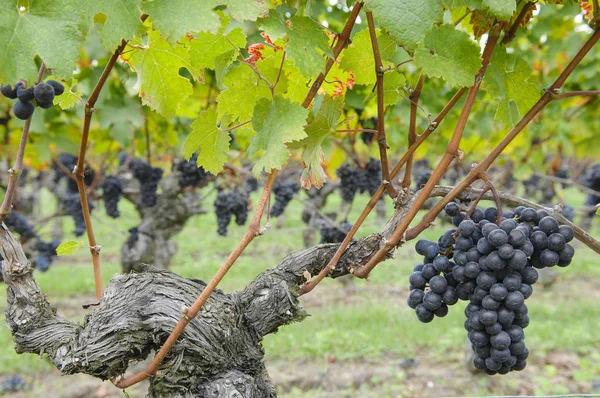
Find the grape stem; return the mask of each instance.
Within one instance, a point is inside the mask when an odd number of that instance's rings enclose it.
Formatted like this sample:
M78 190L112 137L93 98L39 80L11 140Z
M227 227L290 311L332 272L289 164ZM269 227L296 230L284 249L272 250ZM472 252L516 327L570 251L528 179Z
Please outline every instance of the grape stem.
M385 185L382 183L367 204L350 230L343 241L339 246L334 255L327 265L315 277L300 288L299 293L301 295L308 293L314 289L335 267L356 233L375 206L384 192ZM394 178L404 165L407 159L436 129L445 117L461 98L466 91L466 88L460 88L454 95L438 115L422 134L418 136L415 142L407 151L393 169L390 174L390 178Z
M61 161L56 158L52 156L52 162L70 179L76 182L76 178L73 174L73 170L69 170Z
M540 210L545 210L559 221L559 223L570 227L574 230L575 238L600 255L600 241L595 238L590 234L563 216L561 206L557 206L553 208L549 208L523 198L507 193L499 191L495 197L492 192L484 192L482 196L482 200L499 200L503 203L512 207L520 206L520 205ZM481 195L482 190L474 188L467 188L459 194L460 200L467 200ZM429 197L446 197L453 189L453 187L441 186L436 186Z
M25 122L23 127L20 141L14 166L8 170L9 175L8 179L8 183L3 201L0 207L0 224L2 223L7 214L11 213L13 200L17 187L17 182L23 170L23 164L24 154L27 142L33 114ZM42 62L38 74L37 84L41 81L46 70L45 62Z
M383 69L372 12L366 12L375 66L377 94L377 131L378 129L377 140L379 149L383 182L387 182L386 187L387 194L393 199L397 198L399 194L391 182L390 177L387 155L387 147L385 128L384 81L384 77L385 73Z
M475 199L471 205L465 216L465 219L471 219L471 217L476 209L479 203L482 199L485 193L489 191L490 187L490 184L486 183L483 188L482 188L480 193Z
M553 98L551 99L558 100L568 98L584 96L591 96L600 95L600 90L590 90L588 91L576 91L564 93L559 93L553 92Z
M421 71L415 88L411 92L409 97L410 101L410 117L408 135L408 143L407 147L410 147L414 142L416 138L416 122L418 103L421 94L425 76L422 71ZM413 161L413 155L411 154L407 160L402 183L402 188L409 189L411 184L412 165Z
M274 170L269 174L252 220L247 231L242 238L198 297L191 307L185 309L179 321L150 364L144 370L129 377L118 380L111 380L117 387L123 389L144 380L156 374L158 368L187 325L195 318L208 298L242 253L252 240L261 234L260 222L265 208L270 196L273 184L276 178L276 171Z
M490 190L495 201L497 212L496 225L500 225L500 224L503 220L503 213L502 204L498 195L498 193L493 184L489 179L486 174L481 174L479 177L484 181L486 182L486 186L488 186Z
M588 194L600 197L600 192L587 187L576 181L572 179L567 179L549 175L539 172L534 172L534 175L538 176L541 178L551 181L576 186L580 190Z

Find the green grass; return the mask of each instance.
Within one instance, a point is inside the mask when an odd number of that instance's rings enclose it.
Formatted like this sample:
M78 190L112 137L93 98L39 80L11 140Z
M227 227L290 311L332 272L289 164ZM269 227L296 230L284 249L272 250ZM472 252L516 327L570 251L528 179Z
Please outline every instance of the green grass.
M465 339L463 304L454 306L446 318L436 318L432 324L421 324L405 303L408 277L419 257L414 253L412 241L397 252L396 258L381 264L373 273L369 282L357 279L354 290L344 291L338 281L327 280L311 294L320 299L309 297L306 308L311 315L303 322L282 327L277 334L266 336L264 345L268 361L316 360L329 356L345 360L377 360L388 355L417 357L424 352L449 366L460 366ZM600 295L590 296L581 290L581 284L590 289L600 285L600 271L596 254L579 244L575 260L570 267L560 270L560 280L550 288L534 287L534 294L528 301L532 323L526 331L528 346L534 358L556 350L567 350L580 354L582 366L577 377L584 379L597 377L600 371L593 363L585 362L597 349L597 331L600 326L600 307L596 304ZM179 250L172 260L172 271L187 277L209 280L245 232L245 227L231 225L229 237L217 237L215 216L212 212L212 196L204 202L209 214L191 218L176 240ZM294 201L286 213L284 229L277 229L274 224L270 231L253 242L219 286L227 292L242 289L260 272L275 265L286 254L303 248L302 233L304 225L300 219L302 204ZM71 311L93 299L94 287L90 256L87 249L82 249L73 256L59 259L47 273L36 273L36 279L51 302L60 303L59 313L68 302ZM127 237L127 230L137 224L138 217L131 205L121 202L122 218L115 220L107 218L99 204L94 213L94 227L101 249L103 285L120 271L119 257L120 248ZM0 374L22 373L31 374L48 371L51 367L48 362L34 355L19 355L15 353L8 329L3 327L0 332ZM382 226L374 216L368 219L361 236L380 230ZM424 233L424 238L435 239L448 227L435 225ZM349 220L355 219L367 199L363 198L354 205ZM397 391L394 382L381 391L381 396L396 396ZM472 385L465 393L478 394L489 390L487 386ZM72 222L64 219L65 240L71 239ZM340 207L339 199L332 198L325 211L335 211ZM6 295L3 290L0 294L0 311L5 312ZM41 231L48 237L53 224L49 223ZM540 391L546 391L544 381L536 381ZM289 396L306 396L301 393L290 392ZM404 376L399 374L396 381L401 384ZM53 209L45 207L44 214L50 214ZM538 375L545 380L550 376Z

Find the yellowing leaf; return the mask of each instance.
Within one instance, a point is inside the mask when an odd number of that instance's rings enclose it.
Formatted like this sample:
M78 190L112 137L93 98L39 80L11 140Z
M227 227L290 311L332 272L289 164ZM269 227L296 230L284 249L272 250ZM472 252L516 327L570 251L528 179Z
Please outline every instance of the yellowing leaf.
M248 154L257 159L253 169L254 174L258 176L263 170L269 172L273 169L280 169L287 161L290 155L285 143L305 138L306 134L303 129L308 111L298 104L291 102L279 95L273 100L262 98L256 104L252 120L253 127L256 132L248 148Z
M425 73L431 77L440 77L447 81L451 86L469 86L473 84L475 75L481 67L480 52L479 46L470 38L468 34L455 28L454 26L447 24L439 27L436 27L426 35L424 42L425 48L419 48L415 51L414 58L415 65L422 68Z
M307 137L296 145L304 147L304 151L302 157L305 167L301 177L301 184L304 189L309 189L313 185L318 188L321 188L327 177L322 165L323 159L323 153L321 146L326 137L330 134L335 131L343 106L343 97L333 98L327 95L323 101L316 117L305 129Z
M287 35L288 40L285 46L286 52L289 57L304 76L315 76L324 70L325 64L325 58L323 54L333 58L333 54L329 46L328 38L322 26L308 17L294 16L287 22L283 15L272 9L268 17L260 20L261 29L270 36L272 40L280 39Z
M375 64L370 37L368 28L355 35L352 39L352 43L347 49L343 51L340 66L342 68L353 72L356 84L363 84L370 85L376 83ZM381 32L377 29L377 39L380 51L381 61L387 61L392 58L396 50L397 46L393 38L389 35Z
M56 252L58 256L68 256L74 254L81 246L82 245L78 242L74 241L65 241L67 242L63 242L57 247Z
M257 76L247 64L239 64L231 67L224 77L223 84L228 88L220 92L217 98L218 106L218 114L219 118L228 115L232 115L232 121L239 120L243 122L252 119L255 104L262 98L270 98L271 94L270 90L266 83Z
M148 44L144 46L138 41L132 42L123 57L137 73L138 81L136 87L139 87L142 103L166 117L174 116L179 106L192 92L192 85L188 79L179 75L180 68L186 68L197 80L201 79L201 71L192 67L189 61L188 49L180 45L173 46L160 36L160 32L152 31L148 38Z

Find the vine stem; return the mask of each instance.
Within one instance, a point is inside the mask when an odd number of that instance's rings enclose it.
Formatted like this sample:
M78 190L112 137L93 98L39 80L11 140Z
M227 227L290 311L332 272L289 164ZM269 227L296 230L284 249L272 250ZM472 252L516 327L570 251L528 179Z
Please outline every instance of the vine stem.
M385 185L381 184L361 213L329 262L327 266L322 269L318 275L300 288L299 292L300 296L311 291L334 269L345 250L362 224L378 202L385 189ZM406 152L390 173L390 178L394 178L406 162L409 156L430 136L445 117L460 99L466 91L466 88L460 88L433 121L431 125L423 132Z
M414 142L416 138L416 119L419 99L421 94L425 76L421 71L417 84L414 90L412 90L409 97L410 101L410 117L408 135L408 147L410 147ZM406 167L404 173L404 177L402 181L402 187L405 189L409 189L411 184L411 175L412 171L413 155L411 155L406 162Z
M447 146L446 151L432 175L419 194L419 195L405 216L385 243L364 266L356 271L354 275L360 278L367 278L372 269L384 259L389 251L397 245L403 238L403 236L410 223L416 216L418 212L434 187L441 178L454 158L459 156L459 145L470 114L478 92L494 49L497 43L502 25L500 22L494 26L485 47L482 58L482 67L476 75L474 79L474 83L469 90L464 104L453 134Z
M2 223L7 214L11 212L12 208L12 204L16 189L18 180L23 170L23 160L29 132L33 115L25 121L23 128L14 166L8 170L9 174L8 183L3 201L0 207L0 224ZM42 61L38 74L37 83L41 82L46 69L45 63Z
M124 39L112 55L105 67L93 91L85 105L85 112L77 164L73 172L76 178L85 226L92 259L95 284L96 296L97 300L100 300L102 296L102 283L100 265L100 251L101 247L97 244L93 229L84 180L84 174L85 168L84 164L89 135L90 126L95 104L105 83L117 60L127 43Z
M356 20L363 5L363 1L357 1L354 5L342 32L339 36L334 48L332 50L334 58L327 58L325 69L325 71L319 74L311 86L302 104L304 108L308 109L314 97L315 97L324 81L326 76L335 62L335 61L341 52L350 42L350 36Z
M398 198L398 193L391 182L390 177L387 155L387 148L385 128L384 81L384 72L379 49L372 12L366 12L367 18L374 59L377 91L377 114L378 118L377 125L378 134L377 135L382 173L382 178L385 184L388 195L393 199Z
M486 182L486 186L488 187L491 192L494 199L497 211L496 224L496 225L500 225L500 224L503 220L503 213L502 204L494 185L493 184L485 174L480 174L479 178Z
M515 36L520 24L523 20L529 11L535 8L535 2L529 2L525 4L511 26L509 28L500 44L505 45L512 41L515 37Z
M600 30L596 30L593 34L577 53L552 85L544 93L541 97L516 125L512 128L498 145L478 164L473 168L466 177L449 192L446 196L424 215L420 222L415 226L406 231L405 238L407 240L417 236L432 223L435 218L443 209L446 204L457 197L461 192L468 188L471 183L481 174L485 172L495 160L521 131L544 109L546 105L552 101L552 93L561 87L569 76L600 38Z
M557 93L553 94L553 99L556 100L574 97L585 96L591 96L600 95L600 90L591 90L587 91L576 91L564 93Z
M572 185L576 187L583 192L587 193L587 194L596 196L600 197L600 192L589 188L576 181L575 179L567 179L554 176L547 175L539 172L535 172L534 175L539 176L540 178L555 182Z
M241 240L224 262L190 308L185 308L181 318L150 364L142 371L129 377L113 382L118 388L125 388L144 380L156 374L159 366L184 330L187 325L195 318L206 301L229 270L252 240L263 233L260 227L260 224L264 210L269 199L273 184L276 178L276 171L274 170L269 174L252 220L247 231L244 235Z

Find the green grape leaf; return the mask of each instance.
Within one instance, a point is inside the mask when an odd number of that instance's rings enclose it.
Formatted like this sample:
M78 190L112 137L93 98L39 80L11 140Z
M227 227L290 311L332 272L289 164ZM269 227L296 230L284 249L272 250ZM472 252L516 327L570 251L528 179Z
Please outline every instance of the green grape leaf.
M340 63L341 68L351 71L354 75L356 84L365 84L370 85L376 83L375 64L370 37L368 28L358 33L352 37L352 43L343 53ZM393 57L397 47L393 38L389 35L377 30L377 38L382 62L388 61Z
M304 189L310 189L313 185L317 188L321 188L327 177L322 165L323 157L323 152L321 146L326 137L335 131L344 103L343 97L336 97L326 96L322 103L316 116L312 122L306 126L305 131L308 136L296 145L304 147L302 157L305 167L301 177L301 184Z
M229 14L235 19L239 21L249 20L254 21L259 17L265 16L267 12L267 7L264 0L231 0L226 3Z
M64 87L64 93L58 96L55 96L54 100L54 104L59 106L63 110L69 109L78 103L82 102L82 93L79 91L72 91L77 86L78 82L77 79L71 79L70 84L65 81L61 81ZM46 79L49 80L60 80L55 76L51 76Z
M84 39L84 35L79 30L82 15L77 11L79 0L56 0L52 1L38 0L30 0L28 4L17 0L0 0L0 80L6 84L14 84L19 79L26 79L31 85L37 78L38 70L34 61L36 54L44 61L47 67L53 69L55 75L65 78L71 77L79 56L80 45ZM22 2L26 5L20 8Z
M222 2L215 0L154 0L143 4L143 11L149 15L154 28L160 30L163 35L173 44L185 34L189 32L194 32L207 31L216 32L220 25L219 16L211 10Z
M483 0L444 0L444 5L449 9L453 9L462 7L466 7L472 10L473 9L477 9L481 7L481 1Z
M100 1L87 1L82 3L83 10L88 16L93 17L99 15L99 18L92 18L103 23L101 34L101 44L108 50L112 52L120 45L122 40L130 40L137 36L140 37L144 31L143 25L140 18L141 14L140 10L138 6L139 1L135 0L104 0Z
M103 100L101 105L96 107L96 115L100 128L104 130L109 130L109 134L113 138L123 147L128 147L133 139L135 130L144 126L144 115L140 103L132 97L126 96L113 96L113 97Z
M426 33L430 30L434 23L442 21L443 15L443 5L441 0L365 0L365 10L373 12L374 17L379 23L381 27L389 31L394 37L399 45L405 47L410 51L414 50L419 42L422 41Z
M395 70L385 73L384 78L384 106L394 105L398 102L399 96L399 88L405 85L406 81L405 76L401 73Z
M264 171L269 172L273 169L280 169L288 160L290 153L285 144L294 141L307 137L303 127L309 110L278 95L272 100L268 98L262 98L256 103L252 119L252 124L256 133L248 148L248 154L257 160L252 170L257 177Z
M197 166L201 166L207 171L216 174L222 171L224 165L228 158L227 151L229 150L230 136L228 131L220 129L217 120L217 112L214 110L202 111L191 125L192 130L185 140L183 147L183 151L185 158L189 160L194 153L198 154Z
M214 58L214 68L216 81L218 86L223 86L223 80L228 67L237 59L238 55L237 51L232 50L219 55Z
M483 0L483 4L490 13L494 16L500 19L505 20L509 20L517 7L516 0Z
M333 54L329 46L328 37L324 30L323 26L314 21L308 17L296 16L287 21L283 15L273 10L271 10L268 18L260 19L259 22L262 30L273 40L281 39L286 35L288 39L285 47L287 55L294 63L301 73L305 76L315 76L324 71L325 61L323 54L333 58Z
M246 37L243 32L242 28L237 28L225 34L222 32L215 34L207 32L200 33L197 38L190 41L190 58L193 65L199 68L204 68L215 69L216 58L223 54L228 53L235 49L232 44L236 47L245 47L246 41ZM232 59L231 63L238 56L236 51L234 56L228 55L225 59Z
M63 242L56 248L56 252L57 256L67 256L72 255L81 247L81 243L76 241L65 241L67 242Z
M228 88L220 92L217 97L219 118L229 114L232 116L232 121L239 119L243 122L252 119L255 104L262 98L271 97L271 92L267 84L257 76L253 70L246 64L239 64L231 67L226 74L223 80L223 85Z
M537 85L529 81L533 71L524 59L515 55L508 54L504 51L495 51L491 59L491 63L488 67L484 80L483 88L489 93L491 97L498 101L498 107L495 118L501 120L505 127L513 127L540 97L540 91Z
M419 48L415 51L414 58L415 65L423 69L424 73L431 77L440 77L453 86L469 86L473 84L475 76L481 67L480 52L480 48L470 37L467 33L456 29L454 26L447 24L435 28L426 35L424 42L425 48Z
M127 49L123 57L136 72L138 77L138 82L136 86L140 88L140 95L143 104L166 117L174 116L181 103L192 94L192 85L188 79L179 75L180 68L186 68L197 81L201 79L200 71L194 68L189 61L188 49L180 45L172 46L163 38L158 31L152 31L148 36L148 45L143 45L137 40L130 43L131 47Z

